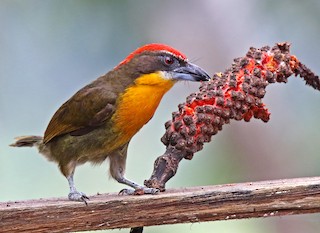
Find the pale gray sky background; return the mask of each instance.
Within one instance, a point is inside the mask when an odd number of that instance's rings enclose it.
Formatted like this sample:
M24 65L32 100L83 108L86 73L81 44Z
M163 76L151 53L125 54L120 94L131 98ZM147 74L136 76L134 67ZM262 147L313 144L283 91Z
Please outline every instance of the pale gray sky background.
M212 74L227 68L235 57L243 56L250 46L274 45L275 42L292 41L292 53L320 75L320 13L320 2L316 0L304 1L275 1L234 0L220 1L211 0L117 1L97 1L1 0L0 5L0 138L0 201L31 199L53 197L67 197L68 185L55 164L48 162L32 148L17 149L8 147L16 135L42 135L51 117L58 107L80 88L115 66L129 53L142 44L154 42L166 43L184 52L189 58ZM287 84L277 84L268 86L265 101L272 115L269 124L254 119L251 123L233 122L227 126L190 161L182 161L176 176L168 182L168 188L241 182L320 175L320 127L317 123L320 116L320 93L304 85L302 80L292 77ZM127 177L140 182L151 176L154 159L166 150L159 140L165 131L163 124L171 118L171 114L190 92L197 90L198 83L179 83L166 95L154 117L134 138L130 144L127 167ZM303 232L316 233L320 230L319 215L311 215L252 220L229 221L149 227L145 229L145 233L158 232L220 232L298 233ZM89 195L108 192L117 192L124 187L108 179L106 163L96 167L85 165L76 170L75 181L79 189ZM125 229L117 232L129 232Z

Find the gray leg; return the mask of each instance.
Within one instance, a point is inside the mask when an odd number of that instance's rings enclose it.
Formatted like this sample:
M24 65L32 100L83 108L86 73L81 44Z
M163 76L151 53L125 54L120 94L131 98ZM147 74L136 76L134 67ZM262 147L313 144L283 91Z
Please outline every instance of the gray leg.
M89 200L89 198L83 193L76 190L73 179L74 171L73 171L71 175L67 177L67 178L69 185L70 191L68 195L69 200L74 201L78 201L83 202L87 205L86 199L87 200Z
M109 156L110 164L110 173L112 177L120 183L125 184L133 188L135 190L123 190L122 193L129 194L134 194L135 192L139 193L142 192L146 194L154 194L160 191L158 189L150 188L145 187L125 178L124 176L126 163L127 151L128 144L122 147L124 148L119 149Z
M84 202L87 206L87 204L86 200L90 199L83 193L76 190L73 178L76 165L76 163L74 162L70 162L70 163L65 166L64 166L60 164L60 169L67 179L69 184L70 191L68 195L69 200L73 201L77 201Z

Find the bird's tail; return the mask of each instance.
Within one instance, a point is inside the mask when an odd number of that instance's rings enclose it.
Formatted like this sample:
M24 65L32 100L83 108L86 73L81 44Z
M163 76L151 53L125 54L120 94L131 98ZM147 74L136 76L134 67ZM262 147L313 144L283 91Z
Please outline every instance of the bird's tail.
M39 136L20 136L15 138L15 142L11 144L10 145L10 146L15 147L32 147L34 146L40 149L39 147L43 144L43 137Z
M24 136L16 137L14 143L10 144L10 146L15 147L35 147L38 149L39 153L45 156L49 161L53 161L55 160L51 155L50 147L43 143L43 137L39 136L35 136L31 135L33 136Z

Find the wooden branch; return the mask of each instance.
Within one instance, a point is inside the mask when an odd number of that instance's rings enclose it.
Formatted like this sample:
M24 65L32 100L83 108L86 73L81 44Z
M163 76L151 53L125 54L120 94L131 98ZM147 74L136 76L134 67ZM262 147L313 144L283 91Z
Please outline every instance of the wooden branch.
M107 194L92 196L87 206L82 203L71 202L63 198L7 202L0 203L0 232L62 232L96 230L122 228L181 223L263 217L311 213L320 213L320 176L311 178L301 178L247 183L231 184L190 188L172 189L157 195L127 196L120 196L116 194Z

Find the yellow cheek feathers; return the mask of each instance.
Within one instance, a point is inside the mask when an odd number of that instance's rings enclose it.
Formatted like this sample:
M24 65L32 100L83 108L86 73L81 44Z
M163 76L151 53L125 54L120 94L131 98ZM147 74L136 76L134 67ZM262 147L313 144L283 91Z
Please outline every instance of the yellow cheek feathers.
M176 82L169 77L165 77L163 72L157 72L155 73L147 74L143 75L135 80L135 84L128 88L120 97L117 109L113 117L114 126L114 130L118 132L120 137L118 142L115 143L119 144L123 144L129 141L141 128L145 124L151 119L163 96L174 84Z

